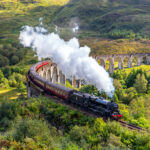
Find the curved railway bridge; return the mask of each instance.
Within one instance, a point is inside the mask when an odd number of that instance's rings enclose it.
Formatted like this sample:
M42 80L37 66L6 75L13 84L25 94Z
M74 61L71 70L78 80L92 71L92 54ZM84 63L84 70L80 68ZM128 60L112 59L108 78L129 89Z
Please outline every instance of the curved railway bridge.
M106 70L106 62L109 61L109 72L112 73L114 72L114 64L117 60L118 62L118 69L123 69L123 65L127 60L128 68L131 68L132 66L133 60L137 59L137 66L140 66L144 60L146 64L150 64L150 53L139 53L137 54L124 54L108 55L104 55L92 57L94 58L99 62L101 66L103 66ZM47 64L42 65L37 69L37 73L42 77L48 80L53 83L59 83L65 85L66 83L66 77L58 67L55 63L49 63ZM81 82L80 80L76 80L74 76L73 78L69 80L70 84L75 88L79 88L81 86Z
M45 81L45 79L53 83L59 83L65 85L66 83L66 79L65 75L63 75L61 70L57 67L57 65L48 61L43 61L45 62L40 62L34 65L33 66L35 75L37 75L41 78L46 78L42 81ZM75 106L72 106L68 104L67 104L61 99L55 96L51 96L48 94L43 92L45 91L39 86L33 82L32 81L28 76L28 73L27 75L27 89L28 97L35 96L37 96L41 94L41 93L45 95L46 96L51 97L54 101L62 103L66 105L68 105L68 107L70 107L74 109L79 109ZM127 123L122 121L119 121L122 126L124 127L128 127L129 129L143 131L147 131L141 128ZM81 86L80 85L80 82L77 80L73 79L72 84L73 85L77 87ZM97 117L97 115L88 112L84 110L81 110L84 114L89 115L93 115L91 116ZM40 84L45 84L43 83L42 83Z

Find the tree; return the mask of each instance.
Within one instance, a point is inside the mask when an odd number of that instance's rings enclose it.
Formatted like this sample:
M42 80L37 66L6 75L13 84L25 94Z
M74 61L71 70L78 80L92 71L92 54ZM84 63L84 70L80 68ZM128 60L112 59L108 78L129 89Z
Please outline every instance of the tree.
M24 82L19 82L17 89L21 92L24 92L26 88L24 84L22 83Z
M4 75L2 71L0 69L0 82L3 77L4 79Z
M114 80L114 85L117 90L123 89L122 88L122 86L119 80L115 79Z
M2 70L4 74L4 75L7 79L12 73L11 68L7 67L4 67Z
M17 105L18 104L12 103L14 102L9 102L6 100L5 100L1 103L0 108L0 131L5 131L9 126L10 128L11 123L10 121L14 120L17 115L17 110L19 109Z
M138 93L146 93L147 89L147 87L148 81L146 79L144 74L138 74L136 77L135 83L134 86L136 89Z
M147 74L146 72L141 69L136 69L138 70L133 69L128 76L126 80L126 84L128 88L133 86L135 82L136 76L139 74L144 74L146 78L147 79L148 79Z
M8 58L1 55L0 56L0 67L3 67L8 65L9 63L9 62Z
M0 83L0 87L5 88L9 88L9 82L7 78L2 78Z
M19 57L17 56L12 56L11 60L11 64L15 65L16 64L19 62Z

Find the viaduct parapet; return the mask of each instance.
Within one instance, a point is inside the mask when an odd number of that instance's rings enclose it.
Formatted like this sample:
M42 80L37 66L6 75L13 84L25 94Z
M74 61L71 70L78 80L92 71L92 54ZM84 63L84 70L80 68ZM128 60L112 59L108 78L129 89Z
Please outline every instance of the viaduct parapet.
M136 54L121 54L107 55L103 55L93 57L99 62L100 62L100 65L104 67L106 70L106 62L109 61L109 72L111 75L114 71L114 64L117 60L118 62L118 69L123 69L123 64L125 63L125 59L127 59L127 67L130 68L132 67L132 64L135 57L137 61L137 66L140 66L145 59L146 63L146 64L150 64L150 53L138 53Z
M73 88L80 88L81 84L81 81L80 80L76 80L75 77L72 77L72 79L66 79L66 77L55 63L51 63L50 61L50 63L39 68L37 72L40 76L44 78L53 83L59 83L63 85L66 85L66 80L68 80Z

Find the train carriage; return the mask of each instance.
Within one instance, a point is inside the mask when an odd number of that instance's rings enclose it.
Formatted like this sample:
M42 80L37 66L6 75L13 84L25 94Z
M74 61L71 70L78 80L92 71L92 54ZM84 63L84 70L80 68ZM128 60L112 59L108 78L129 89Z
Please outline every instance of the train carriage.
M47 81L46 86L46 91L58 96L59 97L60 97L68 101L69 101L70 95L73 91L73 89L70 89L57 84L52 83L49 81Z

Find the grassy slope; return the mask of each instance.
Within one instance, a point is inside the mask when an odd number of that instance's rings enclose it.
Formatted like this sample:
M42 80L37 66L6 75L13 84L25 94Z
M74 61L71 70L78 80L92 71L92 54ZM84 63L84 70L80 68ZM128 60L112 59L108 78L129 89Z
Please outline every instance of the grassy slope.
M20 31L22 26L26 25L30 25L34 26L39 24L39 19L40 17L44 17L44 18L43 22L48 25L49 25L52 16L55 11L62 5L63 5L69 1L67 0L58 0L60 1L54 0L34 0L34 3L31 3L29 0L27 4L26 2L25 4L26 0L22 1L18 0L14 1L14 0L4 0L0 1L0 43L11 42L18 40L19 34Z
M60 6L65 4L68 0L58 0L60 1L54 0L35 0L33 1L38 3L33 3L29 1L28 2L30 3L26 3L25 4L26 0L22 1L18 0L1 0L0 3L0 46L1 44L5 45L5 43L13 43L14 41L18 41L19 33L21 29L22 26L26 25L30 25L34 26L39 24L39 18L44 16L48 17L42 22L46 22L48 26L50 19L53 14ZM27 54L19 64L14 66L10 66L8 67L15 68L19 67L23 72L27 72L31 65L33 60L33 63L37 61L37 58L32 56L34 56L34 52L30 51L29 50ZM18 92L17 89L13 88L8 88L10 89L0 89L0 101L7 99L12 100L18 98L18 97L21 93Z
M22 93L18 92L15 88L11 88L7 89L0 89L0 102L4 100L14 100L18 98L21 94Z
M139 66L135 66L134 68L126 68L125 70L127 73L128 74L133 70L131 69L135 69L135 70L139 69L143 69L144 70L150 75L150 65L143 65Z
M64 25L68 24L70 22L71 18L78 17L79 19L79 23L81 28L85 30L89 30L96 31L95 35L96 34L102 34L110 32L116 30L131 30L136 33L138 33L142 35L145 35L150 36L150 29L149 31L150 22L149 17L150 19L150 0L142 0L144 1L138 0L133 0L129 1L125 0L91 0L93 1L87 0L82 0L78 1L76 0L72 0L68 5L58 11L54 19L57 23Z
M94 38L88 38L91 36L99 36L99 32L95 31L95 27L91 28L91 22L93 22L95 18L99 19L103 16L108 22L108 17L105 18L106 14L110 14L116 11L122 11L129 10L125 7L129 6L123 2L114 4L113 5L114 9L110 10L107 3L102 4L100 0L95 6L97 0L91 1L85 0L87 1L74 1L66 6L60 8L60 6L66 4L69 0L58 0L60 1L52 0L34 0L32 4L31 0L26 3L26 0L22 1L18 0L14 1L15 0L2 0L0 3L0 44L13 42L14 41L18 41L19 33L22 26L26 25L30 25L34 26L39 24L39 18L43 16L43 23L46 28L51 29L52 19L60 23L59 26L65 23L69 24L72 17L78 16L80 19L79 23L81 27L80 37L84 37L81 41L81 45L88 45L92 50L92 54L97 55L102 54L106 54L110 53L111 54L120 53L149 52L150 50L149 44L149 40L141 40L137 41L125 40L113 40ZM107 31L107 24L103 26L103 30L101 26L100 28L101 30ZM62 34L68 36L68 31L64 31L62 27ZM129 11L123 18L126 18L131 12ZM125 8L123 9L119 8L122 4ZM115 21L115 24L119 24L119 20ZM149 25L146 21L144 27ZM97 27L101 23L96 23ZM125 21L124 24L128 23L128 21ZM138 12L135 13L138 15Z
M94 55L109 54L121 54L138 53L150 53L150 41L148 40L139 40L135 41L127 40L119 39L121 40L111 40L105 39L89 38L87 39L83 39L80 41L81 45L89 45L87 46L91 47L92 53L90 54Z

